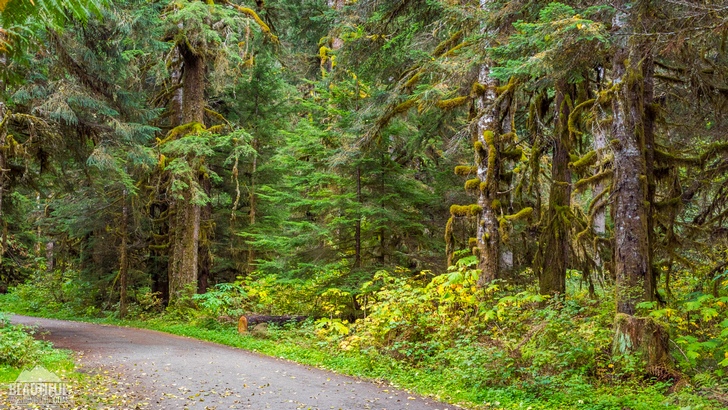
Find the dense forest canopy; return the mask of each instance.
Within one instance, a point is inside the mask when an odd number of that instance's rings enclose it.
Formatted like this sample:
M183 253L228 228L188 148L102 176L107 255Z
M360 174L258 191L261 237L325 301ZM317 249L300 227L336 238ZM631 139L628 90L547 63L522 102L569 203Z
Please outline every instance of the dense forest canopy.
M158 303L180 309L217 300L234 313L305 314L354 327L346 346L415 344L434 337L454 340L414 317L434 314L477 339L492 330L489 320L513 320L517 351L540 332L538 311L565 309L571 299L608 312L611 329L594 344L610 350L608 356L641 354L646 374L664 381L702 372L725 382L728 364L728 97L728 3L722 0L581 0L554 2L531 0L270 0L264 1L0 0L0 291L28 283L56 302L90 314L139 315ZM518 309L529 309L536 316L519 317Z

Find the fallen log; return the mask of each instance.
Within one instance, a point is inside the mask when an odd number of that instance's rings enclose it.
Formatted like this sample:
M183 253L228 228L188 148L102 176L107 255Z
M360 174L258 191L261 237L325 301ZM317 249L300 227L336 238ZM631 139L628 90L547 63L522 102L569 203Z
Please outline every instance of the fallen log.
M260 323L271 323L282 324L290 322L300 322L308 318L305 316L299 316L285 315L281 316L261 315L250 315L246 316L241 316L238 322L238 333L246 333L248 330L248 326L253 326Z

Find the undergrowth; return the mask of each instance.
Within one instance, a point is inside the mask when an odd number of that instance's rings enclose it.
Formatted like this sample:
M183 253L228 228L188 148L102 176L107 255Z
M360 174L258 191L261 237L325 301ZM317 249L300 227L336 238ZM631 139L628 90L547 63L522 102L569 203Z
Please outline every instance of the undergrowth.
M400 272L379 272L354 295L335 288L316 293L316 311L307 312L313 317L300 324L268 327L251 335L239 335L233 323L240 314L251 312L275 314L300 313L301 300L289 300L274 277L217 286L205 295L194 296L166 309L152 292L138 292L130 319L120 321L113 310L91 312L80 304L60 304L46 308L33 303L43 292L32 285L22 285L0 298L0 307L7 311L60 318L73 318L154 329L251 350L368 379L380 381L471 408L538 409L727 409L726 346L728 309L722 297L701 297L680 307L643 309L670 329L677 377L662 379L646 376L641 357L613 355L611 345L615 305L608 291L595 298L585 288L582 292L577 273L571 277L568 299L548 300L532 289L497 281L485 288L476 288L477 272L464 262L444 274L435 276L427 272L414 277ZM363 317L347 317L352 299L358 303Z

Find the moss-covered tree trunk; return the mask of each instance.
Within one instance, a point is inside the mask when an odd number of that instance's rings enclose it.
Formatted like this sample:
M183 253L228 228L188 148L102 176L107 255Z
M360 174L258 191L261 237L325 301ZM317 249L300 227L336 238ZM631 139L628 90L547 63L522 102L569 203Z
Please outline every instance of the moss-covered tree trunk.
M615 233L614 266L616 278L617 311L613 349L616 354L642 352L648 367L670 366L670 360L667 351L667 333L649 318L634 317L640 302L653 300L656 291L651 269L650 222L650 173L653 145L653 121L646 102L651 101L652 87L652 73L649 46L637 32L637 21L640 27L644 26L643 14L645 5L641 2L631 3L620 0L614 22L616 36L613 73L615 92L612 105L613 115L614 187L614 207Z
M500 254L501 250L500 241L499 222L495 209L497 205L497 198L500 163L497 145L497 137L500 132L500 109L495 103L497 97L496 93L497 81L491 77L489 67L483 65L480 70L479 81L484 87L485 91L476 102L476 106L482 114L478 120L475 129L475 158L478 176L481 181L478 197L478 204L482 210L478 218L476 240L479 259L478 267L482 270L477 285L483 287L491 281L500 277Z
M3 212L3 201L5 189L5 175L7 167L6 156L7 134L5 124L6 119L5 117L6 111L4 103L0 99L0 229L2 232L2 238L0 238L0 264L2 263L4 254L5 254L7 241L7 224ZM0 87L0 93L2 90Z
M174 303L187 289L195 290L197 286L201 219L201 205L193 198L193 187L198 186L198 176L193 176L189 181L185 181L190 188L182 193L180 198L175 199L171 209L171 252L169 262L169 284L170 304ZM204 113L205 65L204 58L183 44L179 44L178 49L181 57L183 70L181 79L182 83L177 100L182 105L177 109L181 110L180 123L173 126L192 123L204 124Z
M640 63L644 57L643 52L635 42L630 42L627 33L631 33L630 23L634 17L627 12L619 11L615 20L615 25L623 35L618 36L617 47L614 58L614 84L616 93L613 99L613 136L614 170L615 267L617 294L617 312L631 315L635 314L637 303L651 300L652 296L651 282L648 277L650 273L650 255L648 217L650 205L648 201L648 184L645 133L644 80Z
M565 295L565 284L569 245L568 226L570 207L571 185L571 173L569 168L570 156L570 138L568 124L570 110L568 102L568 87L565 81L560 81L556 87L555 109L556 115L554 131L554 140L552 160L552 179L549 200L549 208L545 217L547 222L544 233L544 250L543 265L540 270L539 286L541 295Z

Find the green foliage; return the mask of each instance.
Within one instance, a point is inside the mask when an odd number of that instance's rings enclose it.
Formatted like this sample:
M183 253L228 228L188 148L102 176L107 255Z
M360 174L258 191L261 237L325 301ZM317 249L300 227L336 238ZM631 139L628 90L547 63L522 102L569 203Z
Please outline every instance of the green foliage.
M566 75L571 82L578 82L581 78L583 66L592 67L603 59L610 42L606 25L598 21L590 20L586 17L600 15L611 11L610 6L594 6L579 12L569 5L554 2L549 4L540 11L538 20L532 23L521 21L514 23L515 33L502 45L491 50L492 55L503 64L492 69L492 74L497 78L506 81L513 77L529 80L545 77L553 81Z
M196 303L203 313L215 318L222 316L227 316L235 318L239 317L250 311L251 304L247 293L240 284L228 283L223 283L217 285L206 293L194 295L193 299Z
M0 313L0 367L8 366L15 368L20 368L30 366L37 363L43 354L47 354L51 350L50 343L35 340L33 336L34 332L30 329L16 325L12 325L4 314Z

